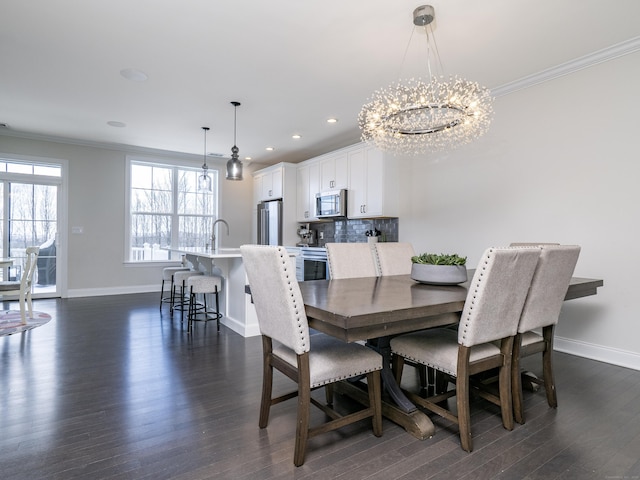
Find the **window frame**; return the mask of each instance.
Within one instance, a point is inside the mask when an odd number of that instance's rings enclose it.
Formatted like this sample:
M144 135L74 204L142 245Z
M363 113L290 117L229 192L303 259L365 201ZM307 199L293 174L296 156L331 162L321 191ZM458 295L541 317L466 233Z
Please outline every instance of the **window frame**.
M214 203L210 213L195 214L191 213L182 213L178 211L179 206L178 197L180 193L179 186L179 171L201 172L201 167L197 167L192 164L174 159L163 159L135 156L126 156L125 186L125 201L124 264L129 265L153 265L179 262L181 258L174 258L176 253L169 251L168 259L134 260L131 255L132 245L131 231L132 213L132 169L134 165L142 165L161 168L172 168L172 186L171 190L172 200L172 210L170 214L171 234L171 245L178 245L180 231L179 227L181 218L192 217L199 217L206 218L208 223L217 218L220 204L220 196L219 173L217 169L210 168L208 172L212 177L213 192L211 196Z

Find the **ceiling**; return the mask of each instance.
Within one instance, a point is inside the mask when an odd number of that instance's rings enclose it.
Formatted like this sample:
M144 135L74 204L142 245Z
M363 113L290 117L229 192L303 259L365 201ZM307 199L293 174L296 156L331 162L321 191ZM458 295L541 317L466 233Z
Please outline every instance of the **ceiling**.
M1 133L40 138L60 137L77 143L126 145L203 155L203 126L208 126L207 151L228 158L233 141L234 110L231 101L242 102L237 111L237 141L241 158L249 156L257 163L297 162L358 141L357 115L371 92L396 80L426 74L424 34L413 33L412 10L422 4L416 0L108 0L3 0L0 18L0 123L6 124ZM634 0L597 1L593 0L431 0L436 12L435 35L445 73L458 74L493 89L640 35L640 1ZM138 69L149 77L146 81L127 80L119 73L125 69ZM122 122L125 127L112 127L106 122ZM326 122L332 117L339 119L334 125Z

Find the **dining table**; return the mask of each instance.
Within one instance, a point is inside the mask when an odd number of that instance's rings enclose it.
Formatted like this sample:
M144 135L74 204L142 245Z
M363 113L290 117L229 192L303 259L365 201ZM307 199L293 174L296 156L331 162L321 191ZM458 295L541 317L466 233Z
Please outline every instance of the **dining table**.
M365 341L383 355L382 379L384 387L382 408L384 416L405 428L410 434L419 439L429 438L434 434L435 428L429 417L405 397L391 371L391 353L389 342L393 336L418 330L457 324L467 296L469 281L456 285L431 285L414 281L410 275L385 276L307 281L299 283L310 328L331 335L346 342ZM564 300L569 300L597 294L597 289L603 285L603 279L572 277ZM366 389L357 381L348 381L336 384L336 391L343 393L364 404L368 404ZM473 278L473 270L469 270L469 279Z

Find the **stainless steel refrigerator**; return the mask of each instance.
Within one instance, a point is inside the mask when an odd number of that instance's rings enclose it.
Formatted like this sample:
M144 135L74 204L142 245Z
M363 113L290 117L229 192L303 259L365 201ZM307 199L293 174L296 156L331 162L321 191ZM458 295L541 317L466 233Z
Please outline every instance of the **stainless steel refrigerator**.
M258 220L257 230L258 236L257 243L263 245L282 245L282 200L275 200L271 201L266 201L258 203L258 209L257 222Z

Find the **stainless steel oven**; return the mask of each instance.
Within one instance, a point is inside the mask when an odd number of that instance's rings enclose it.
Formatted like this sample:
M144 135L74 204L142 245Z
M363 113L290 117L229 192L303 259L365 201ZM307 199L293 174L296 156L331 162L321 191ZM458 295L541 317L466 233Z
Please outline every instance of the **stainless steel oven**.
M300 247L300 254L296 259L296 277L298 281L319 280L330 279L326 248L318 247Z

